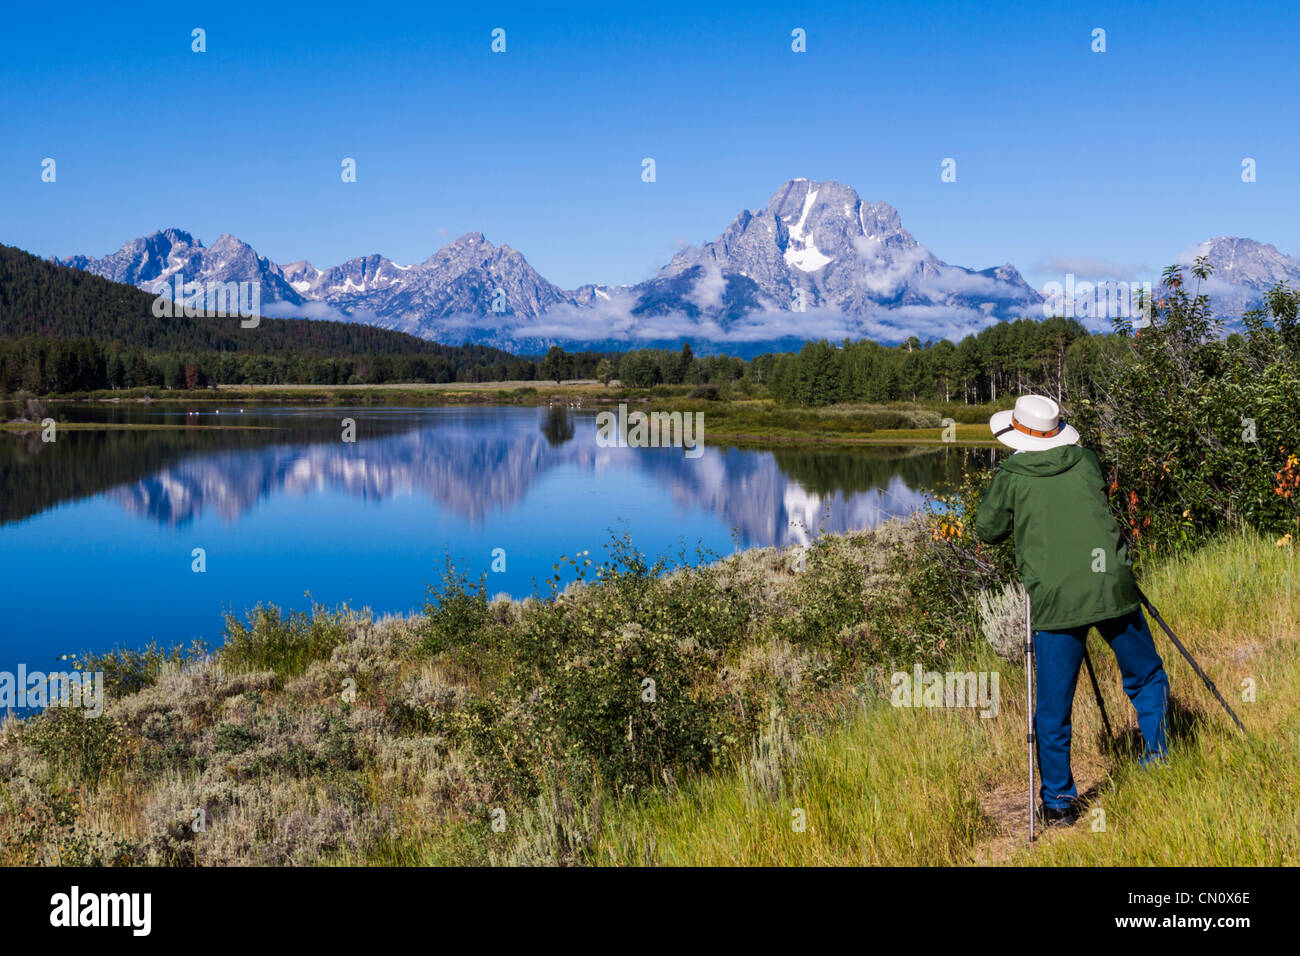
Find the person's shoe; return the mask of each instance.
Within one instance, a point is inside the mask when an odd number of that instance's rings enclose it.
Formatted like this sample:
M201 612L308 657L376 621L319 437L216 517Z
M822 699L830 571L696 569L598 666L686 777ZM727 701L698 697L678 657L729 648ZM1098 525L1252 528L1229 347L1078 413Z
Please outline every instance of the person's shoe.
M1078 820L1078 810L1073 804L1065 808L1054 808L1043 805L1040 812L1040 818L1047 827L1070 827Z

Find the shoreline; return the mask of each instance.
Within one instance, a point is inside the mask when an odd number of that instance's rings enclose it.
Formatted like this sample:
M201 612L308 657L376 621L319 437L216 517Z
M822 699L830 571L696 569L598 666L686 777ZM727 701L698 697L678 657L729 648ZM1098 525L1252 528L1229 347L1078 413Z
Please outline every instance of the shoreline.
M803 445L825 448L864 446L948 445L958 447L999 447L995 439L960 438L954 441L916 436L913 430L884 430L865 437L811 435L807 436L775 435L766 436L722 430L706 431L703 439L706 445L719 443L713 439L725 439L727 444L737 447ZM275 426L255 425L210 425L145 423L57 422L57 431L276 431ZM39 432L44 428L40 422L0 422L0 432L20 433Z
M207 390L115 395L100 392L54 396L40 400L52 409L69 404L114 405L210 406L235 401L260 407L353 405L404 406L415 408L473 406L561 408L576 410L603 410L624 404L652 412L704 412L706 444L716 439L751 447L806 445L826 448L880 445L957 445L967 447L998 447L983 422L955 421L952 440L944 440L942 421L953 421L954 414L983 416L984 406L939 406L905 402L844 404L813 408L779 405L768 397L701 397L696 386L668 386L631 390L582 379L553 385L530 382L456 383L437 385L390 385L316 386L312 385L224 386ZM60 430L162 430L271 428L275 426L195 424L95 423L59 422ZM19 432L40 430L40 422L16 421L0 422L0 431ZM920 427L877 427L872 420L926 420L937 423Z

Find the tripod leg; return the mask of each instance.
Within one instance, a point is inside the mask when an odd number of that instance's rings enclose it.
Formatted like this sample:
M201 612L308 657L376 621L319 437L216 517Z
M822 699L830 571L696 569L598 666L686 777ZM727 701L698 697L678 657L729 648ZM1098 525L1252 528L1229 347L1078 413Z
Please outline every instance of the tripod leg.
M1113 736L1107 713L1088 649L1085 636L1083 652L1083 658L1088 674L1099 708L1107 739L1112 740Z
M1145 594L1139 590L1139 595L1143 604L1155 619L1177 649L1187 661L1228 714L1242 733L1247 733L1246 728L1210 679L1147 598Z
M1030 600L1026 593L1025 606L1025 654L1027 701L1027 749L1029 786L1028 790L1029 832L1029 842L1033 843L1035 836L1034 752L1035 750L1034 714L1034 678L1033 639L1030 621Z

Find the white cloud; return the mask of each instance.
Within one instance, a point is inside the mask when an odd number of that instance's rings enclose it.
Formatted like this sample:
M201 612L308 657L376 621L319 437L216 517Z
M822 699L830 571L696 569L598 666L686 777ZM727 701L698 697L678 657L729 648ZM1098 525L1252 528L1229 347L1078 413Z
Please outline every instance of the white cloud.
M998 299L1023 294L1023 290L995 277L977 274L957 267L944 265L939 267L935 276L923 276L916 285L917 289L923 292L934 301L941 301L954 294L969 296L984 296L994 299Z
M345 312L337 307L321 301L308 301L301 305L296 305L282 300L264 304L261 310L264 317L273 318L303 318L324 321L354 322L388 327L386 322L376 314L363 310L356 310Z
M929 256L929 251L920 245L896 251L887 250L882 241L874 237L858 236L852 240L858 254L867 261L869 268L862 274L863 281L872 294L879 296L892 296L919 271Z
M729 323L725 328L709 317L693 318L679 311L661 315L631 315L636 298L623 292L607 302L584 308L565 306L552 310L533 323L512 330L516 337L571 342L622 340L631 348L646 342L683 339L726 345L756 344L783 339L808 340L826 339L837 343L843 340L869 338L884 342L901 342L913 334L923 340L948 337L954 341L994 324L998 320L977 309L957 308L935 304L876 310L860 319L833 308L814 308L801 313L783 310L757 310Z
M1058 274L1063 277L1068 274L1087 279L1110 279L1131 281L1150 276L1153 270L1145 264L1131 263L1121 263L1097 257L1085 256L1053 256L1039 261L1032 267L1034 273Z
M702 310L714 309L721 306L723 297L726 287L726 282L717 263L710 261L703 265L701 275L686 298Z

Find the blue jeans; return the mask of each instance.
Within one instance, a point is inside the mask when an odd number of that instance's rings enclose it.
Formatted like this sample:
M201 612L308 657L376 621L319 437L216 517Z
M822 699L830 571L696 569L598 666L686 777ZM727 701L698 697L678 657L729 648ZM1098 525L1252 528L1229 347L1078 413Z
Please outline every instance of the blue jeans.
M1062 632L1035 631L1037 700L1035 723L1041 783L1040 796L1045 806L1055 809L1066 809L1078 795L1070 767L1071 711L1089 625ZM1146 751L1141 761L1143 765L1166 758L1166 727L1169 691L1168 679L1145 618L1139 609L1127 615L1099 622L1094 625L1114 652L1122 674L1124 691L1135 707Z

